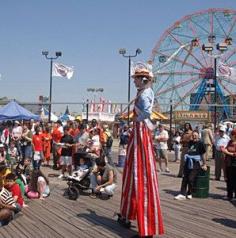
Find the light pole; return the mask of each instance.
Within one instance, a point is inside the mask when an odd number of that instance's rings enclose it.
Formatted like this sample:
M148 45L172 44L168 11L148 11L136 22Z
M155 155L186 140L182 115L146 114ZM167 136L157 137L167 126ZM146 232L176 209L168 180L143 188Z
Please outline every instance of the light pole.
M123 55L123 57L128 58L128 122L127 122L129 126L130 112L130 104L129 106L130 100L130 87L131 71L131 58L134 58L135 57L142 52L140 48L137 48L135 54L133 55L126 55L126 49L123 48L119 50L119 54Z
M217 119L217 105L216 107L217 101L217 58L220 58L221 54L225 52L226 51L228 47L227 48L227 43L220 43L216 44L216 48L219 52L220 50L220 54L212 54L214 49L213 42L209 41L211 42L208 44L203 44L202 46L202 50L208 53L208 54L214 58L214 67L213 71L214 89L214 124L214 131L216 131Z
M89 99L87 99L86 102L86 120L88 124L88 117L89 113L88 115L89 107Z
M53 60L57 59L58 57L62 56L62 52L59 51L55 52L55 57L48 57L49 52L47 51L42 51L42 55L44 55L46 59L49 59L50 61L50 83L49 98L49 109L48 122L52 121L51 120L51 114L52 98L52 74Z

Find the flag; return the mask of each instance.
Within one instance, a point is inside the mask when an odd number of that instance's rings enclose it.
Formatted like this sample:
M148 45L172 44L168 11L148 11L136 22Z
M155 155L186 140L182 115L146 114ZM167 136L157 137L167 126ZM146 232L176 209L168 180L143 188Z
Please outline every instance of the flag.
M98 105L98 112L104 112L105 106L105 99L102 97L100 97L100 103Z
M221 62L219 62L217 69L217 76L224 77L232 78L236 78L236 69L232 67L231 67L225 63Z
M60 63L53 63L52 76L61 77L67 77L65 78L70 79L73 75L74 71L73 67L71 67L64 65Z

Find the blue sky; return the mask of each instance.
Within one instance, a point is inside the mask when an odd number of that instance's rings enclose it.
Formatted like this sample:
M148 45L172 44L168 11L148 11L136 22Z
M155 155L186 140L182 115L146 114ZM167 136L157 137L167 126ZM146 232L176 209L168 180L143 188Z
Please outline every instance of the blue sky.
M39 0L18 0L1 1L0 14L0 70L1 76L0 85L0 95L18 99L25 102L36 102L39 95L49 96L49 62L41 54L42 50L48 50L52 54L56 51L62 51L63 56L57 61L76 68L74 76L71 80L53 78L53 101L68 102L80 102L88 97L92 98L92 94L87 93L87 88L105 88L102 96L114 102L127 102L128 60L122 57L118 52L119 48L126 48L128 53L133 54L138 47L144 52L135 59L147 61L156 43L167 28L182 17L203 9L214 8L231 8L236 9L236 0L230 0L130 0ZM54 106L54 111L64 111L65 105L61 106ZM79 111L80 108L73 106L73 111ZM131 95L134 96L135 91L133 85Z

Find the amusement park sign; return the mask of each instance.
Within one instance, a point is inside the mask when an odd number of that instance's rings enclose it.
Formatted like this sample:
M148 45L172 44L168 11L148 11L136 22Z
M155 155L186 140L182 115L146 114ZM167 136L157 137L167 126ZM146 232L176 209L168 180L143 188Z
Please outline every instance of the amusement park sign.
M207 111L174 111L174 118L176 121L179 120L184 120L201 121L209 121L210 117L209 112Z

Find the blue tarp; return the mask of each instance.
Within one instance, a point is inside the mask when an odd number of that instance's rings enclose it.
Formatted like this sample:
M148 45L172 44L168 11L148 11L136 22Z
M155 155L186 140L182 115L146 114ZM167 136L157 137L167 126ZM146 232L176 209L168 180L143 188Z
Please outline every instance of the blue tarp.
M40 118L39 116L32 113L23 107L21 106L16 102L15 101L11 101L6 105L4 107L0 108L0 121L13 120L28 120L32 119L36 120L40 120Z
M70 119L68 114L63 114L65 115L60 116L60 120L65 121L71 120Z

